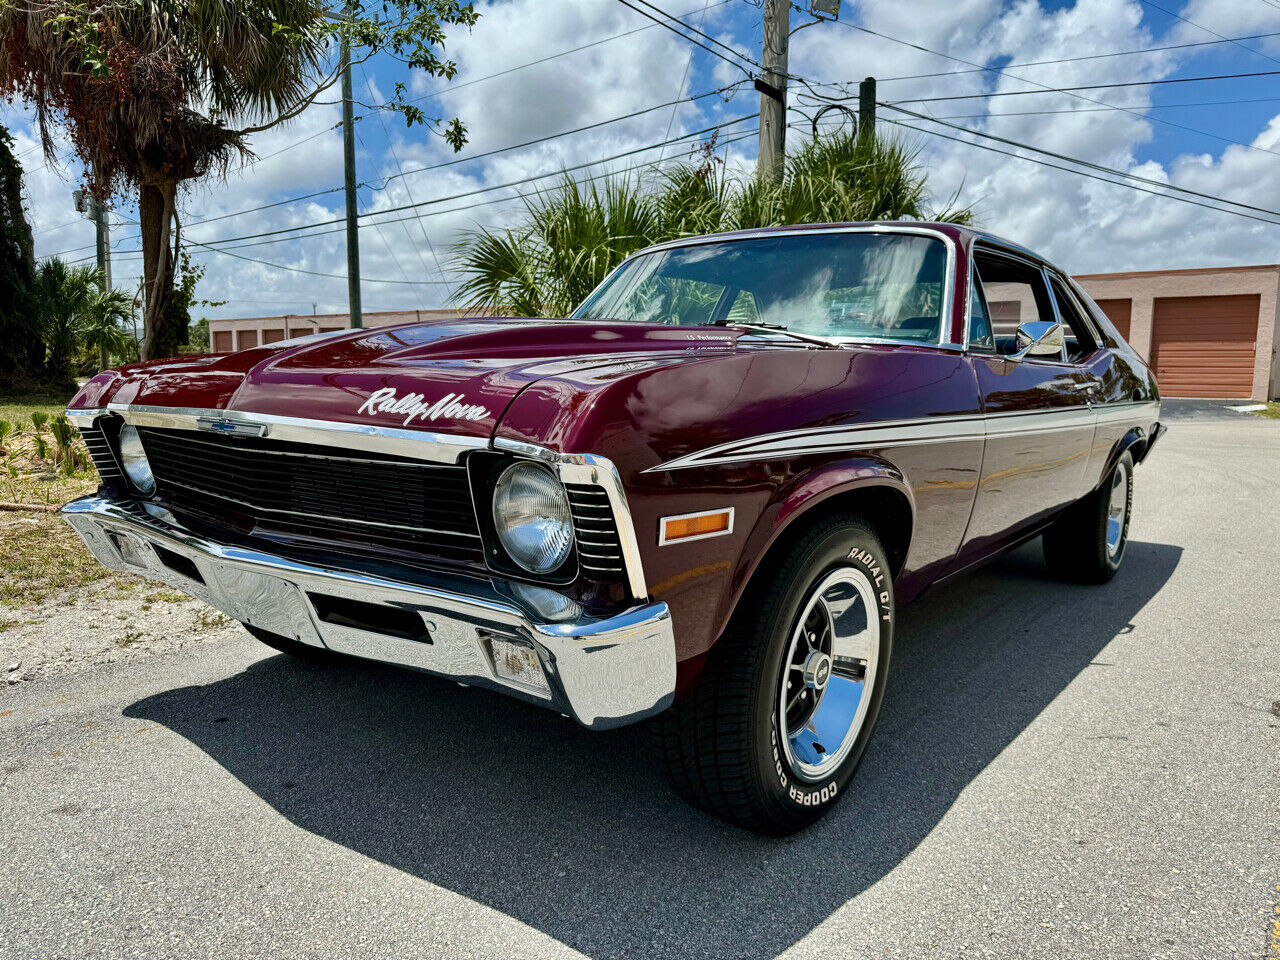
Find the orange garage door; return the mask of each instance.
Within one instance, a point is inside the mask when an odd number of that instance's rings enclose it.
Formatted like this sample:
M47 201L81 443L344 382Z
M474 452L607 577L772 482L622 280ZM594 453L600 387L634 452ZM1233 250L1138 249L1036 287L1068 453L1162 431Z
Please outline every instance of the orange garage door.
M1132 303L1132 299L1105 299L1095 301L1117 329L1123 339L1127 342L1129 337Z
M1156 298L1154 305L1151 365L1155 370L1161 394L1167 396L1235 398L1248 398L1252 391L1255 346L1260 300L1258 294L1208 297Z

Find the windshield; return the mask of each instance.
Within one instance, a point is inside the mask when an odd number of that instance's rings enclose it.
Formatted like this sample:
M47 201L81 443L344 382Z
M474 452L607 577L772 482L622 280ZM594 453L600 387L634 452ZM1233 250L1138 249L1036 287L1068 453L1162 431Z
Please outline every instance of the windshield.
M937 343L941 328L947 252L942 240L917 234L851 233L793 234L691 245L637 256L618 268L575 312L574 318L653 322L682 326L737 323L770 326L821 337L884 338Z

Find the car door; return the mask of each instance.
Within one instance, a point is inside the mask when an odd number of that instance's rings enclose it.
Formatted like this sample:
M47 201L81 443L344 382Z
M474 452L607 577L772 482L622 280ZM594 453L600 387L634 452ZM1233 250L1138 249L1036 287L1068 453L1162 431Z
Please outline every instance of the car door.
M1014 252L974 246L974 298L985 311L992 335L971 336L968 351L982 399L985 437L983 463L973 510L958 561L963 566L998 550L1082 495L1095 432L1095 417L1089 401L1101 382L1093 364L1103 355L1088 329L1076 330L1072 319L1059 311L1052 288L1053 281L1044 265ZM1065 324L1065 344L1056 356L1017 355L1016 334L1021 326L1037 320ZM970 331L981 332L981 318L976 323L971 305Z

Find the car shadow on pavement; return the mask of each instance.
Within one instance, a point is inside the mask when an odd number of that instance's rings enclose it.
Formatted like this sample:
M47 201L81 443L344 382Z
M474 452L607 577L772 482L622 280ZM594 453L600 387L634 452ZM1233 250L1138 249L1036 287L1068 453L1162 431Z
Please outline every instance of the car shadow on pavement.
M939 588L902 612L890 681L878 729L851 790L826 820L798 836L780 840L753 836L685 806L669 789L650 757L642 727L593 734L554 714L482 691L374 664L315 665L273 655L219 682L167 691L130 705L125 715L161 723L188 739L298 827L507 914L593 958L701 956L771 957L786 949L905 859L942 819L959 795L1131 622L1168 581L1180 559L1181 547L1132 541L1121 573L1106 587L1074 587L1051 580L1034 544Z

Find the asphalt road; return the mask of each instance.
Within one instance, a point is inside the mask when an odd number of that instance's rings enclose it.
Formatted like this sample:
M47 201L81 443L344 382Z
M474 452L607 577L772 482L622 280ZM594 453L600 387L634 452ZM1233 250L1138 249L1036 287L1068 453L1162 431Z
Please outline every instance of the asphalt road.
M687 808L666 789L635 730L593 735L552 714L429 678L358 663L339 670L296 663L246 638L14 687L0 697L0 956L9 957L700 957L1273 958L1280 950L1280 621L1280 422L1180 420L1137 474L1136 515L1124 570L1105 588L1070 587L1049 580L1034 546L944 588L904 610L882 719L855 788L820 826L783 842L749 835Z

